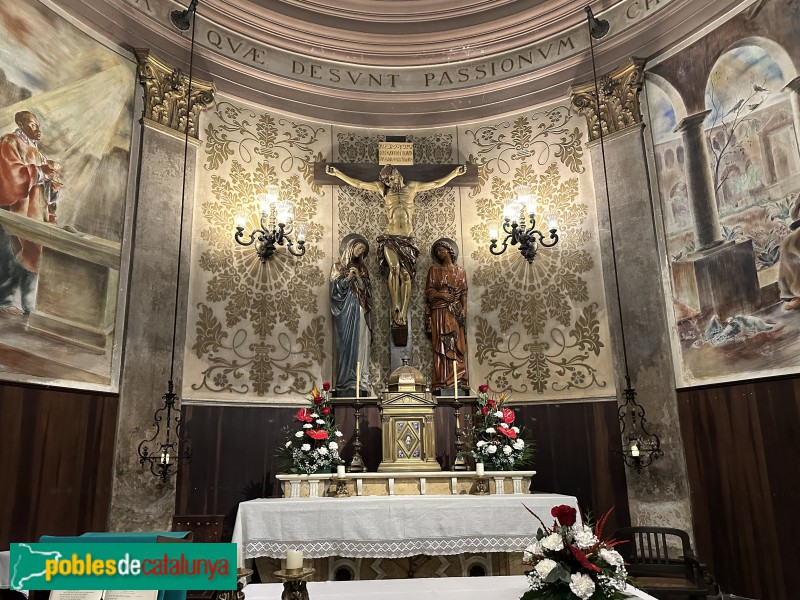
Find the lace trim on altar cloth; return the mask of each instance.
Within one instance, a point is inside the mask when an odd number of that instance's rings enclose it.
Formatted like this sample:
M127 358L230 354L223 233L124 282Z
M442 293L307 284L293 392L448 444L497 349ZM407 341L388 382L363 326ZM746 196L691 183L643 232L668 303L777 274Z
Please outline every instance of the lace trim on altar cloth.
M534 535L516 535L490 538L478 537L470 537L443 539L415 539L371 541L334 541L330 540L295 542L261 540L246 542L244 550L244 558L270 557L275 558L284 558L289 549L301 550L307 558L321 558L333 556L341 556L351 558L402 558L423 554L431 556L489 552L521 552L536 539Z

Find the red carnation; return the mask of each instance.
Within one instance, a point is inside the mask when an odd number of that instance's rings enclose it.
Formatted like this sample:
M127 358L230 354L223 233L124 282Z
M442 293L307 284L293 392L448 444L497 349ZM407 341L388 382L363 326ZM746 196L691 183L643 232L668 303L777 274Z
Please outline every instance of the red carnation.
M306 408L302 408L298 410L296 416L297 420L303 422L310 423L313 419L311 416L311 411Z
M487 415L489 411L489 407L485 406L482 406L480 409L482 415Z
M577 512L575 508L567 505L559 505L551 508L551 515L556 518L561 526L569 527L575 524L576 520Z
M328 381L324 382L323 381L322 387L324 391L329 391L331 387L331 386L330 382L326 382Z
M319 430L309 429L306 433L313 439L318 440L322 440L327 439L328 435L327 431L323 430Z
M502 409L502 419L504 423L509 424L513 423L515 419L515 414L513 410L506 408Z
M331 410L330 407L324 406L326 407L322 407L321 412L322 414L326 415L330 414Z
M484 384L483 384L479 386L479 392L484 393L485 393L489 390L488 385Z
M321 396L315 396L313 399L314 404L318 406L322 404L323 400Z
M512 439L516 439L517 437L517 433L511 428L503 427L499 427L498 426L497 431L503 434Z

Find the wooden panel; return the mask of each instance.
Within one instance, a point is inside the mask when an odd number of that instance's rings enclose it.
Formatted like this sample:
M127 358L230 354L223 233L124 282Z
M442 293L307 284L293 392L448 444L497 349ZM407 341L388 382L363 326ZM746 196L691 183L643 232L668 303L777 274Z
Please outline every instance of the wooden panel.
M62 535L75 535L91 530L106 531L110 503L113 459L118 403L116 396L66 391L57 391L46 388L0 384L0 481L2 485L0 496L0 549L7 549L10 542L35 541L43 534Z
M800 535L797 507L800 503L800 463L797 459L797 444L800 439L800 378L779 379L680 391L678 397L681 428L684 441L691 494L695 536L698 553L707 563L725 591L748 597L775 600L795 598L800 582L800 547L795 541Z
M179 472L176 512L184 514L226 514L224 539L230 538L239 502L259 497L280 496L280 491L274 479L278 469L276 454L286 440L296 409L263 407L199 406L183 406L187 434L193 443L194 453L191 463ZM534 406L519 408L519 421L533 431L537 449L533 467L540 472L534 479L535 490L576 495L583 508L599 514L616 505L616 509L607 530L630 524L624 468L621 461L609 453L609 441L617 430L616 405L611 402ZM369 471L376 471L381 459L380 413L375 406L362 408L361 437L363 445L362 454ZM454 458L454 421L452 407L442 406L436 408L436 430L438 458L444 468L449 468ZM342 453L347 461L352 456L353 408L336 405L334 414L346 440ZM463 418L469 408L462 408Z

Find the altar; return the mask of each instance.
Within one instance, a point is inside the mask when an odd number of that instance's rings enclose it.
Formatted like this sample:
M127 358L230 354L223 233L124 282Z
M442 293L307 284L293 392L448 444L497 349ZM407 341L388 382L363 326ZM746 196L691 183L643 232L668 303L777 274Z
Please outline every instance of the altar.
M521 573L521 551L533 541L540 524L526 509L531 510L546 523L552 523L551 508L563 504L578 508L576 497L555 494L538 493L515 495L415 495L389 496L277 498L251 500L240 504L232 537L238 548L240 566L245 560L262 558L283 559L289 549L301 550L307 559L332 559L315 563L318 581L328 579L339 557L350 559L347 563L353 572L354 559L393 559L419 556L444 557L459 555L481 555L480 563L487 575ZM459 557L452 561L439 560L440 575L447 575L447 565L454 564L449 574L460 575L469 564ZM389 578L381 574L380 560L369 567L373 578ZM519 553L516 558L503 557L503 561L491 560L494 553Z

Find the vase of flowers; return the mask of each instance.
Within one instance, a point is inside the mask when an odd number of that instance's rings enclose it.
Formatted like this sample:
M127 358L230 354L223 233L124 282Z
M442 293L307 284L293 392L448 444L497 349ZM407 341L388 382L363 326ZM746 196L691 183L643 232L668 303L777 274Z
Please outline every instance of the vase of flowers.
M323 382L321 393L315 385L307 398L309 405L298 410L293 424L289 429L289 438L280 452L288 472L296 474L308 474L330 472L338 465L343 463L339 453L340 441L344 434L335 427L333 409L330 398L330 382Z
M476 462L482 462L487 470L513 470L523 468L532 459L532 445L525 432L515 424L516 414L513 410L504 406L508 396L504 392L495 397L490 397L487 384L478 387L478 398L473 430L473 447L472 454Z
M620 542L612 540L602 540L602 529L611 511L610 509L593 528L582 520L577 524L577 510L564 504L553 508L550 513L556 519L552 527L547 527L539 520L542 526L537 532L536 541L526 548L523 555L523 563L533 567L526 572L530 588L520 600L620 600L629 597L623 592L630 583L621 554L612 548Z

